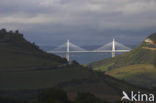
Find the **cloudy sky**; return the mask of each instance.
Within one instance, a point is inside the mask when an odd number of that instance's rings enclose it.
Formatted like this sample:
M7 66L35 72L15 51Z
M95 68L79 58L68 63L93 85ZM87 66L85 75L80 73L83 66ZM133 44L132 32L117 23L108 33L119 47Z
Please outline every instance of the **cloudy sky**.
M113 36L119 41L126 44L136 44L140 42L151 33L156 32L156 0L0 0L0 28L6 28L9 30L14 30L19 29L20 32L24 33L24 35L28 40L35 41L39 45L58 45L64 42L68 39L79 45L100 45L112 40Z

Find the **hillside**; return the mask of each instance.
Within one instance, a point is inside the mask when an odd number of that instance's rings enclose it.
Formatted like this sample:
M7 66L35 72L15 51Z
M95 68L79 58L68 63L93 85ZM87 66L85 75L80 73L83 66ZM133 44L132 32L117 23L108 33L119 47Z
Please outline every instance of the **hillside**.
M0 62L0 96L4 97L8 97L27 100L31 100L36 98L37 94L41 91L45 89L54 87L61 88L67 91L70 98L72 98L71 94L75 94L78 92L90 92L103 99L110 99L112 101L120 100L120 96L123 90L129 91L132 90L140 89L123 81L118 80L104 74L105 73L100 73L90 70L90 68L84 67L80 65L76 62L74 61L69 64L66 61L66 60L58 56L51 54L49 54L43 51L37 46L33 43L31 43L24 39L23 35L18 32L19 31L14 32L10 31L11 32L7 32L5 29L1 29L3 30L0 30L0 57L1 55Z
M93 68L95 70L99 71L103 71L110 75L114 77L128 81L131 83L136 84L141 86L150 87L155 87L156 85L156 81L155 83L156 78L156 74L155 76L156 70L156 33L153 33L153 34L146 38L139 46L127 53L117 56L114 58L110 58L95 62L88 65L88 66Z
M45 89L54 87L65 90L68 94L68 96L71 100L75 98L78 92L79 93L91 93L101 99L113 102L114 103L114 101L120 101L122 94L123 90L130 94L130 91L138 91L147 92L148 90L138 87L117 79L111 77L103 74L104 73L100 73L88 70L84 68L75 68L67 69L63 68L65 69L43 71L23 72L18 72L14 73L12 72L6 75L2 75L2 77L6 77L0 80L2 85L0 85L0 96L2 96L20 99L25 100L30 100L35 99L39 92Z
M132 91L140 91L144 92L144 93L148 91L148 90L130 84L124 81L119 80L99 72L92 72L92 74L90 78L84 79L74 80L67 82L61 83L58 85L56 85L60 88L65 90L71 98L72 100L76 95L76 93L91 93L100 98L103 100L106 100L114 103L114 101L120 101L122 95L122 91L127 91L125 92L130 93Z
M60 57L53 54L49 54L40 49L40 48L33 43L31 43L25 39L24 38L22 33L21 35L18 31L12 32L14 31L9 31L9 32L4 29L3 29L1 30L0 31L0 79L0 90L4 90L13 89L15 90L20 89L36 89L49 88L54 86L58 83L72 80L73 79L78 79L87 78L90 73L89 72L89 71L77 63L73 62L70 64L67 63L66 59Z
M36 47L35 43L31 43L28 41L24 39L23 34L22 34L17 31L13 32L14 31L9 31L9 32L4 29L0 30L0 71L13 70L22 70L40 68L52 67L56 67L59 65L67 63L65 59L63 59L58 56L51 54L49 54L43 51L37 46Z

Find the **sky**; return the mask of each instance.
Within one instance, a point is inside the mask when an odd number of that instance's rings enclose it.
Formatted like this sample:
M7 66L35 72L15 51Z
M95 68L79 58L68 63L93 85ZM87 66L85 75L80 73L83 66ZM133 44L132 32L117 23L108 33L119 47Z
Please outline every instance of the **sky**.
M18 29L19 31L23 33L26 38L27 39L34 42L38 45L42 46L47 45L59 45L65 42L69 39L72 42L81 46L90 45L101 45L106 43L112 41L112 38L116 38L116 40L124 44L130 44L134 45L138 44L146 38L149 34L156 32L156 0L0 0L0 28L5 28L9 30L14 30Z

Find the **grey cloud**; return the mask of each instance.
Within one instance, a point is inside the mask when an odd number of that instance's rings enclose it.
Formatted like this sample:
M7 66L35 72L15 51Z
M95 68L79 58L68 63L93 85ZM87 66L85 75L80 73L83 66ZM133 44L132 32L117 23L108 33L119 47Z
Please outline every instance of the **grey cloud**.
M146 38L147 34L155 31L156 23L156 4L155 0L4 0L0 2L0 27L6 27L9 29L18 29L25 33L26 37L31 40L39 43L41 42L52 43L51 38L54 38L55 42L59 41L63 41L63 39L72 39L75 41L83 40L87 40L96 43L100 42L101 39L107 41L106 37L110 38L119 36L122 38L128 39L125 37L133 38L135 37L131 35L137 35L138 43L142 38ZM122 35L116 35L120 33Z

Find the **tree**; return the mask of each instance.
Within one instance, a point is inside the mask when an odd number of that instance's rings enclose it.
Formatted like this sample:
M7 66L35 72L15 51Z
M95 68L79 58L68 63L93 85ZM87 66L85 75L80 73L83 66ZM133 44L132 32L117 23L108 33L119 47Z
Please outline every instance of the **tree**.
M74 60L70 62L72 63L70 64L75 65L80 65L77 61Z
M19 31L17 30L14 32L17 34L19 34Z
M64 91L59 89L53 88L52 89L48 89L40 93L38 97L38 102L36 103L69 103L67 95L68 94Z
M93 95L94 94L88 93L78 93L77 97L74 103L106 103L108 102L103 102L98 98Z
M8 31L4 28L0 30L4 33L5 33Z
M11 30L8 32L11 34L13 34L13 31Z

